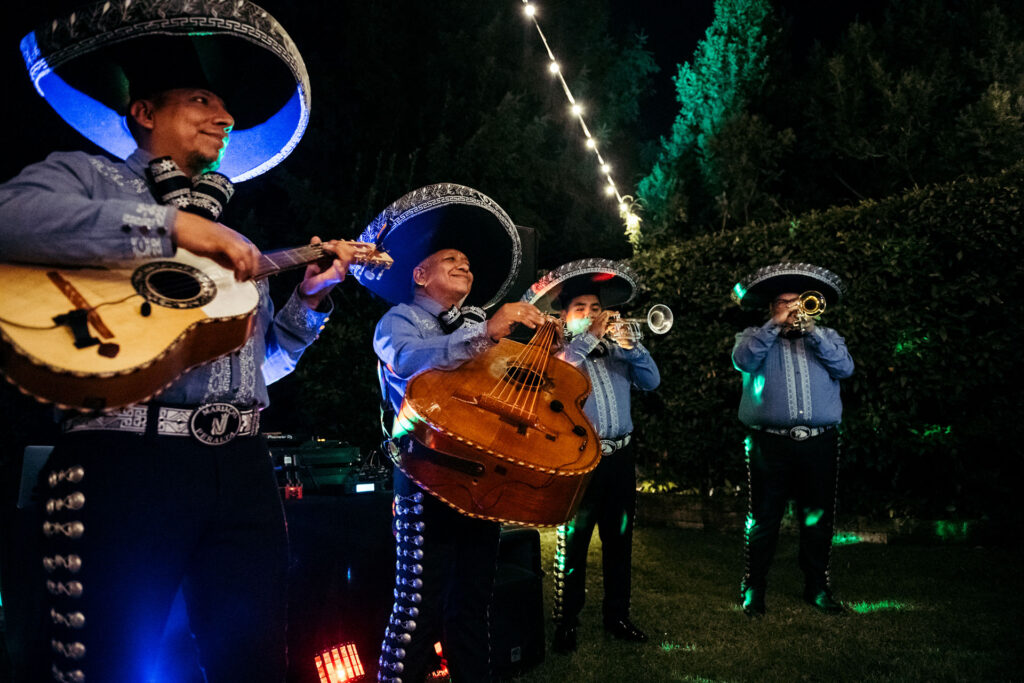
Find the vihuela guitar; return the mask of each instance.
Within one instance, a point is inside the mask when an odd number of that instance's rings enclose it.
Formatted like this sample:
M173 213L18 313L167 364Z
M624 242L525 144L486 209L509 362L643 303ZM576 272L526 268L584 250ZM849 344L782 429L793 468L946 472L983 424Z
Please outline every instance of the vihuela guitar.
M120 268L0 264L0 371L23 392L64 409L104 412L149 399L189 369L241 348L251 331L260 295L254 281L237 282L231 271L208 259L178 248L176 256L142 261ZM316 244L262 254L256 279L334 257ZM391 265L390 255L375 251L357 261L364 267L385 269Z
M407 441L395 456L396 464L421 486L451 506L473 517L536 526L554 526L572 519L590 477L601 456L599 437L581 409L591 387L584 373L550 354L559 322L550 318L526 345L508 339L452 370L427 370L411 378L396 423L396 431L409 433L420 447Z

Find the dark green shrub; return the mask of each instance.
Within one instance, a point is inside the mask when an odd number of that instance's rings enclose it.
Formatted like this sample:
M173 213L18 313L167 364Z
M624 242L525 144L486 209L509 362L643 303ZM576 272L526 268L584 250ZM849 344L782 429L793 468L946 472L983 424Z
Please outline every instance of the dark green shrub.
M635 420L643 436L644 467L650 477L705 491L745 480L742 427L736 417L741 381L729 358L735 334L745 326L761 324L766 313L741 311L729 298L733 285L758 266L784 260L806 261L830 268L846 281L850 292L840 305L829 305L821 322L844 335L856 363L855 375L843 383L844 412L842 493L846 512L933 515L1006 515L1015 509L1010 488L1020 479L1022 458L1021 359L1024 320L1021 234L1024 164L1018 164L995 178L960 180L881 201L811 213L796 220L715 233L688 240L653 245L632 260L646 282L641 304L660 302L673 307L677 324L665 337L646 340L663 372L663 386L654 394L636 399Z

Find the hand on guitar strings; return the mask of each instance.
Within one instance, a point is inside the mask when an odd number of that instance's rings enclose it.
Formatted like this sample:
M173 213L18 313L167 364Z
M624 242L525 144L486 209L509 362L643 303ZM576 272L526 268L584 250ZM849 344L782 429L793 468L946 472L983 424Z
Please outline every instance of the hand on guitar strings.
M321 241L320 237L314 236L309 243L322 245L323 250L336 256L329 264L322 266L320 262L313 263L306 268L304 278L299 287L299 295L310 309L316 309L334 286L343 281L347 275L349 266L357 259L367 257L373 250L373 246L369 244L339 240Z
M249 280L257 271L261 253L248 238L227 226L184 211L178 211L174 225L176 245L198 255L210 258L223 267L233 271L236 281Z
M524 302L504 303L487 322L487 334L494 341L509 335L518 323L534 329L543 324L546 318L536 306Z

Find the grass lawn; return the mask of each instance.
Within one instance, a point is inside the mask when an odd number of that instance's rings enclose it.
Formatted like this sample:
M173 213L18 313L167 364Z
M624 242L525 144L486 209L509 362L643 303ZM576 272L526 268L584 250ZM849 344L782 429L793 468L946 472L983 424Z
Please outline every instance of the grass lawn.
M595 531L588 563L588 600L582 615L579 650L571 657L547 652L543 663L515 679L521 683L562 682L638 683L652 681L736 682L756 681L1024 681L1024 598L1021 548L956 545L843 545L833 549L832 573L837 597L852 610L844 616L821 616L801 601L802 579L796 563L796 537L783 535L769 579L768 614L763 619L749 620L736 605L742 569L742 536L672 528L639 528L634 537L632 617L652 640L636 646L607 638L601 627L600 542ZM541 530L542 558L547 571L554 553L554 530ZM551 576L545 577L546 641L549 649L553 628L550 620Z

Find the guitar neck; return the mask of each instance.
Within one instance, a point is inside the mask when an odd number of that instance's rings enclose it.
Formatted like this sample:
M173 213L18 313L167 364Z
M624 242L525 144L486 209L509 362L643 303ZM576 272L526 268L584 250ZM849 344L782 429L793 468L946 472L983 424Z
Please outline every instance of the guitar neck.
M321 262L322 267L327 265L336 257L333 253L324 250L322 244L310 244L299 247L261 253L258 270L252 279L261 279L277 273L302 267L315 262ZM372 268L389 268L392 262L391 258L385 253L373 249L369 252L356 255L352 262Z
M323 250L320 244L311 245L266 252L261 255L257 272L253 275L254 280L262 279L278 273L302 267L322 259L331 259L333 255Z

